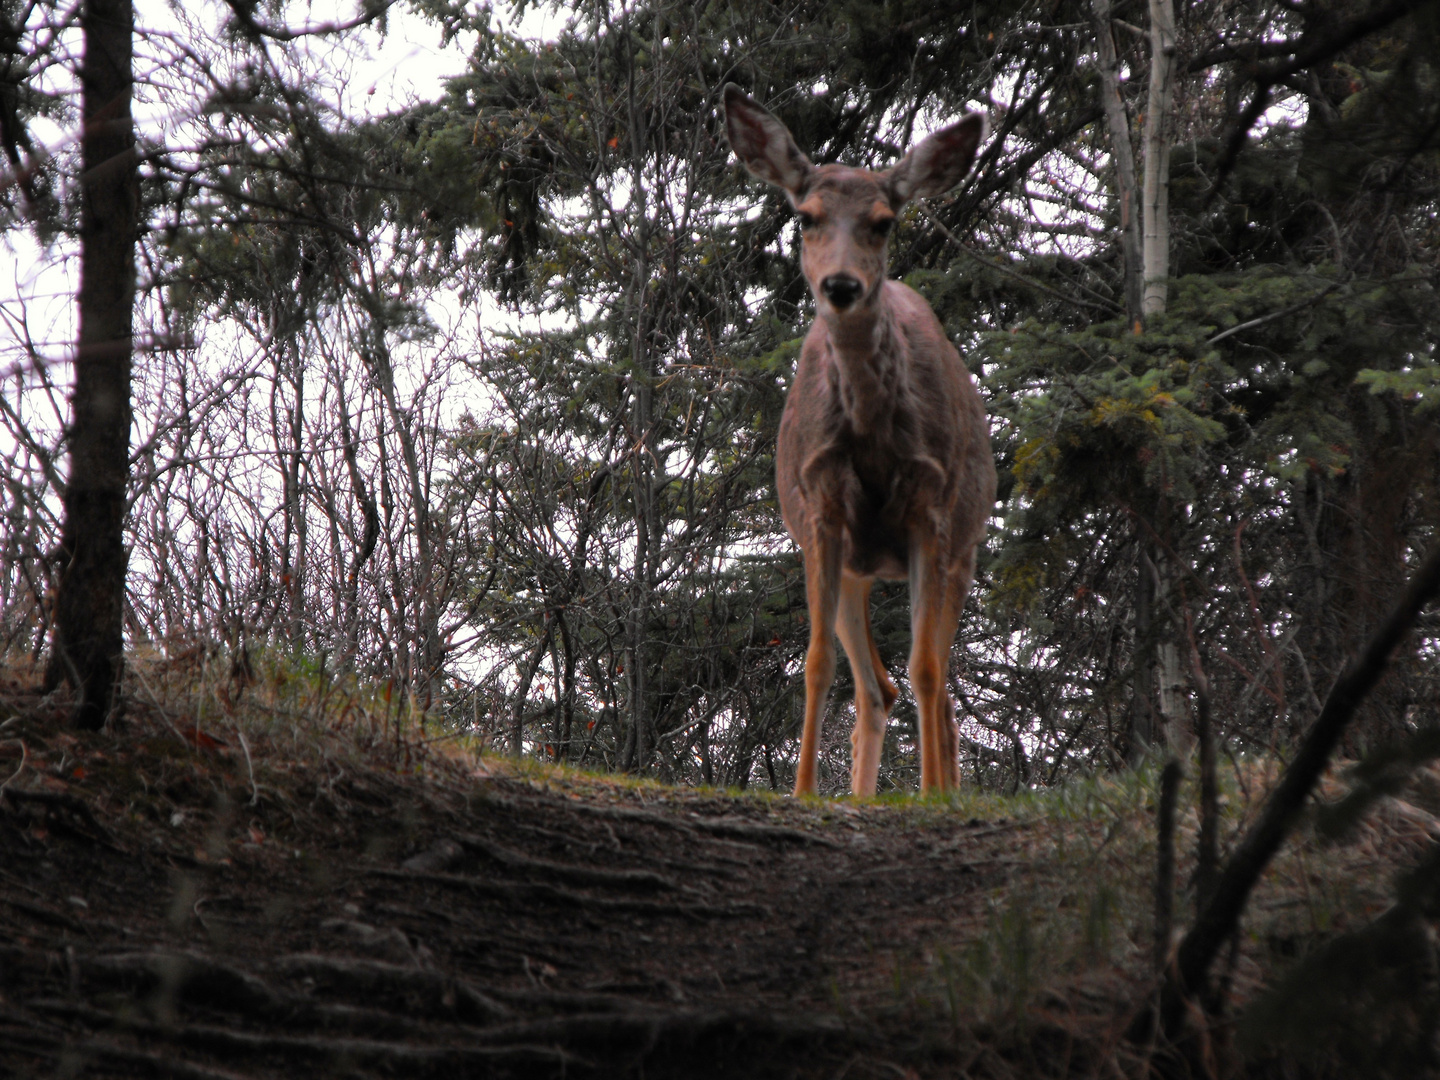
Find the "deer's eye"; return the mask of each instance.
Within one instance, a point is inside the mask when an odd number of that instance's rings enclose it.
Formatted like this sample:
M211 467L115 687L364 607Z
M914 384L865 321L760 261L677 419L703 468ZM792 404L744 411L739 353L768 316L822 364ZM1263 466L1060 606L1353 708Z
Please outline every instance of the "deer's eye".
M814 226L815 222L815 218L811 214L801 211L796 214L802 230L808 230Z
M888 237L894 225L894 218L886 217L873 221L871 227L875 235L880 238Z

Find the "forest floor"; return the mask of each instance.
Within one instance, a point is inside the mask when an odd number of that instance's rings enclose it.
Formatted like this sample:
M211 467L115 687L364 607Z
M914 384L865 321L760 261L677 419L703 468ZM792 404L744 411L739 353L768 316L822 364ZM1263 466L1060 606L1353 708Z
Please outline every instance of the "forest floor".
M0 1076L340 1077L397 1076L878 1077L1143 1075L1147 1050L1123 1035L1148 998L1153 827L1146 783L1086 783L1055 797L825 800L673 788L477 756L446 742L360 740L326 730L213 723L134 701L118 731L83 735L65 727L66 705L14 687L0 696ZM1240 999L1265 981L1268 956L1371 917L1384 903L1394 844L1341 856L1280 863L1256 900L1246 947L1233 955L1227 985Z

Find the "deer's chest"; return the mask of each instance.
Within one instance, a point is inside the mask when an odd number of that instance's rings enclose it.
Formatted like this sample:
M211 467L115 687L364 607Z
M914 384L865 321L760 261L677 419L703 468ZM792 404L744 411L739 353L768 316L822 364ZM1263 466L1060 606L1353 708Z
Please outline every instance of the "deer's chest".
M803 356L782 417L777 457L781 508L793 537L805 547L820 533L841 533L846 567L861 576L904 578L914 530L928 528L943 515L943 507L952 496L948 446L935 444L935 424L924 423L926 402L917 400L906 379L843 377L827 351L816 347Z
M840 529L847 569L864 577L904 578L914 529L928 522L944 481L926 456L904 439L858 435L842 429L829 444L809 448L793 498L804 504L798 513L785 516L802 519L810 529Z

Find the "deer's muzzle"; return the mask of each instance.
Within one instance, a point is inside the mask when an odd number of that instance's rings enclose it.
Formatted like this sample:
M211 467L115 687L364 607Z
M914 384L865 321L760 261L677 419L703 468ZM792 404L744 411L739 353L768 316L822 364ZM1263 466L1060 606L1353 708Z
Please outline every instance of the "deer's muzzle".
M832 274L821 281L821 291L826 299L838 310L844 310L851 306L861 295L864 288L862 282L847 274Z

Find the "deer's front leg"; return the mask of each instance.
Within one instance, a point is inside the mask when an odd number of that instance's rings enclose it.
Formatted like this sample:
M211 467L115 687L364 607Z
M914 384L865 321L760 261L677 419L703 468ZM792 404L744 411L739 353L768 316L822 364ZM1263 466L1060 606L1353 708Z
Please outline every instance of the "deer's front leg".
M835 674L834 630L839 591L841 542L839 535L818 528L803 551L805 569L810 635L805 667L806 695L804 726L796 779L795 794L815 794L817 790L818 745L828 693Z
M885 671L874 642L869 619L869 601L871 582L842 571L836 631L849 659L855 684L856 721L852 736L852 793L858 796L873 796L876 791L879 764L888 712L899 694Z
M953 707L948 697L947 682L949 652L954 639L964 593L943 560L934 538L927 537L912 544L909 571L912 613L912 648L908 673L917 699L921 758L921 793L949 790L958 783L957 737Z

